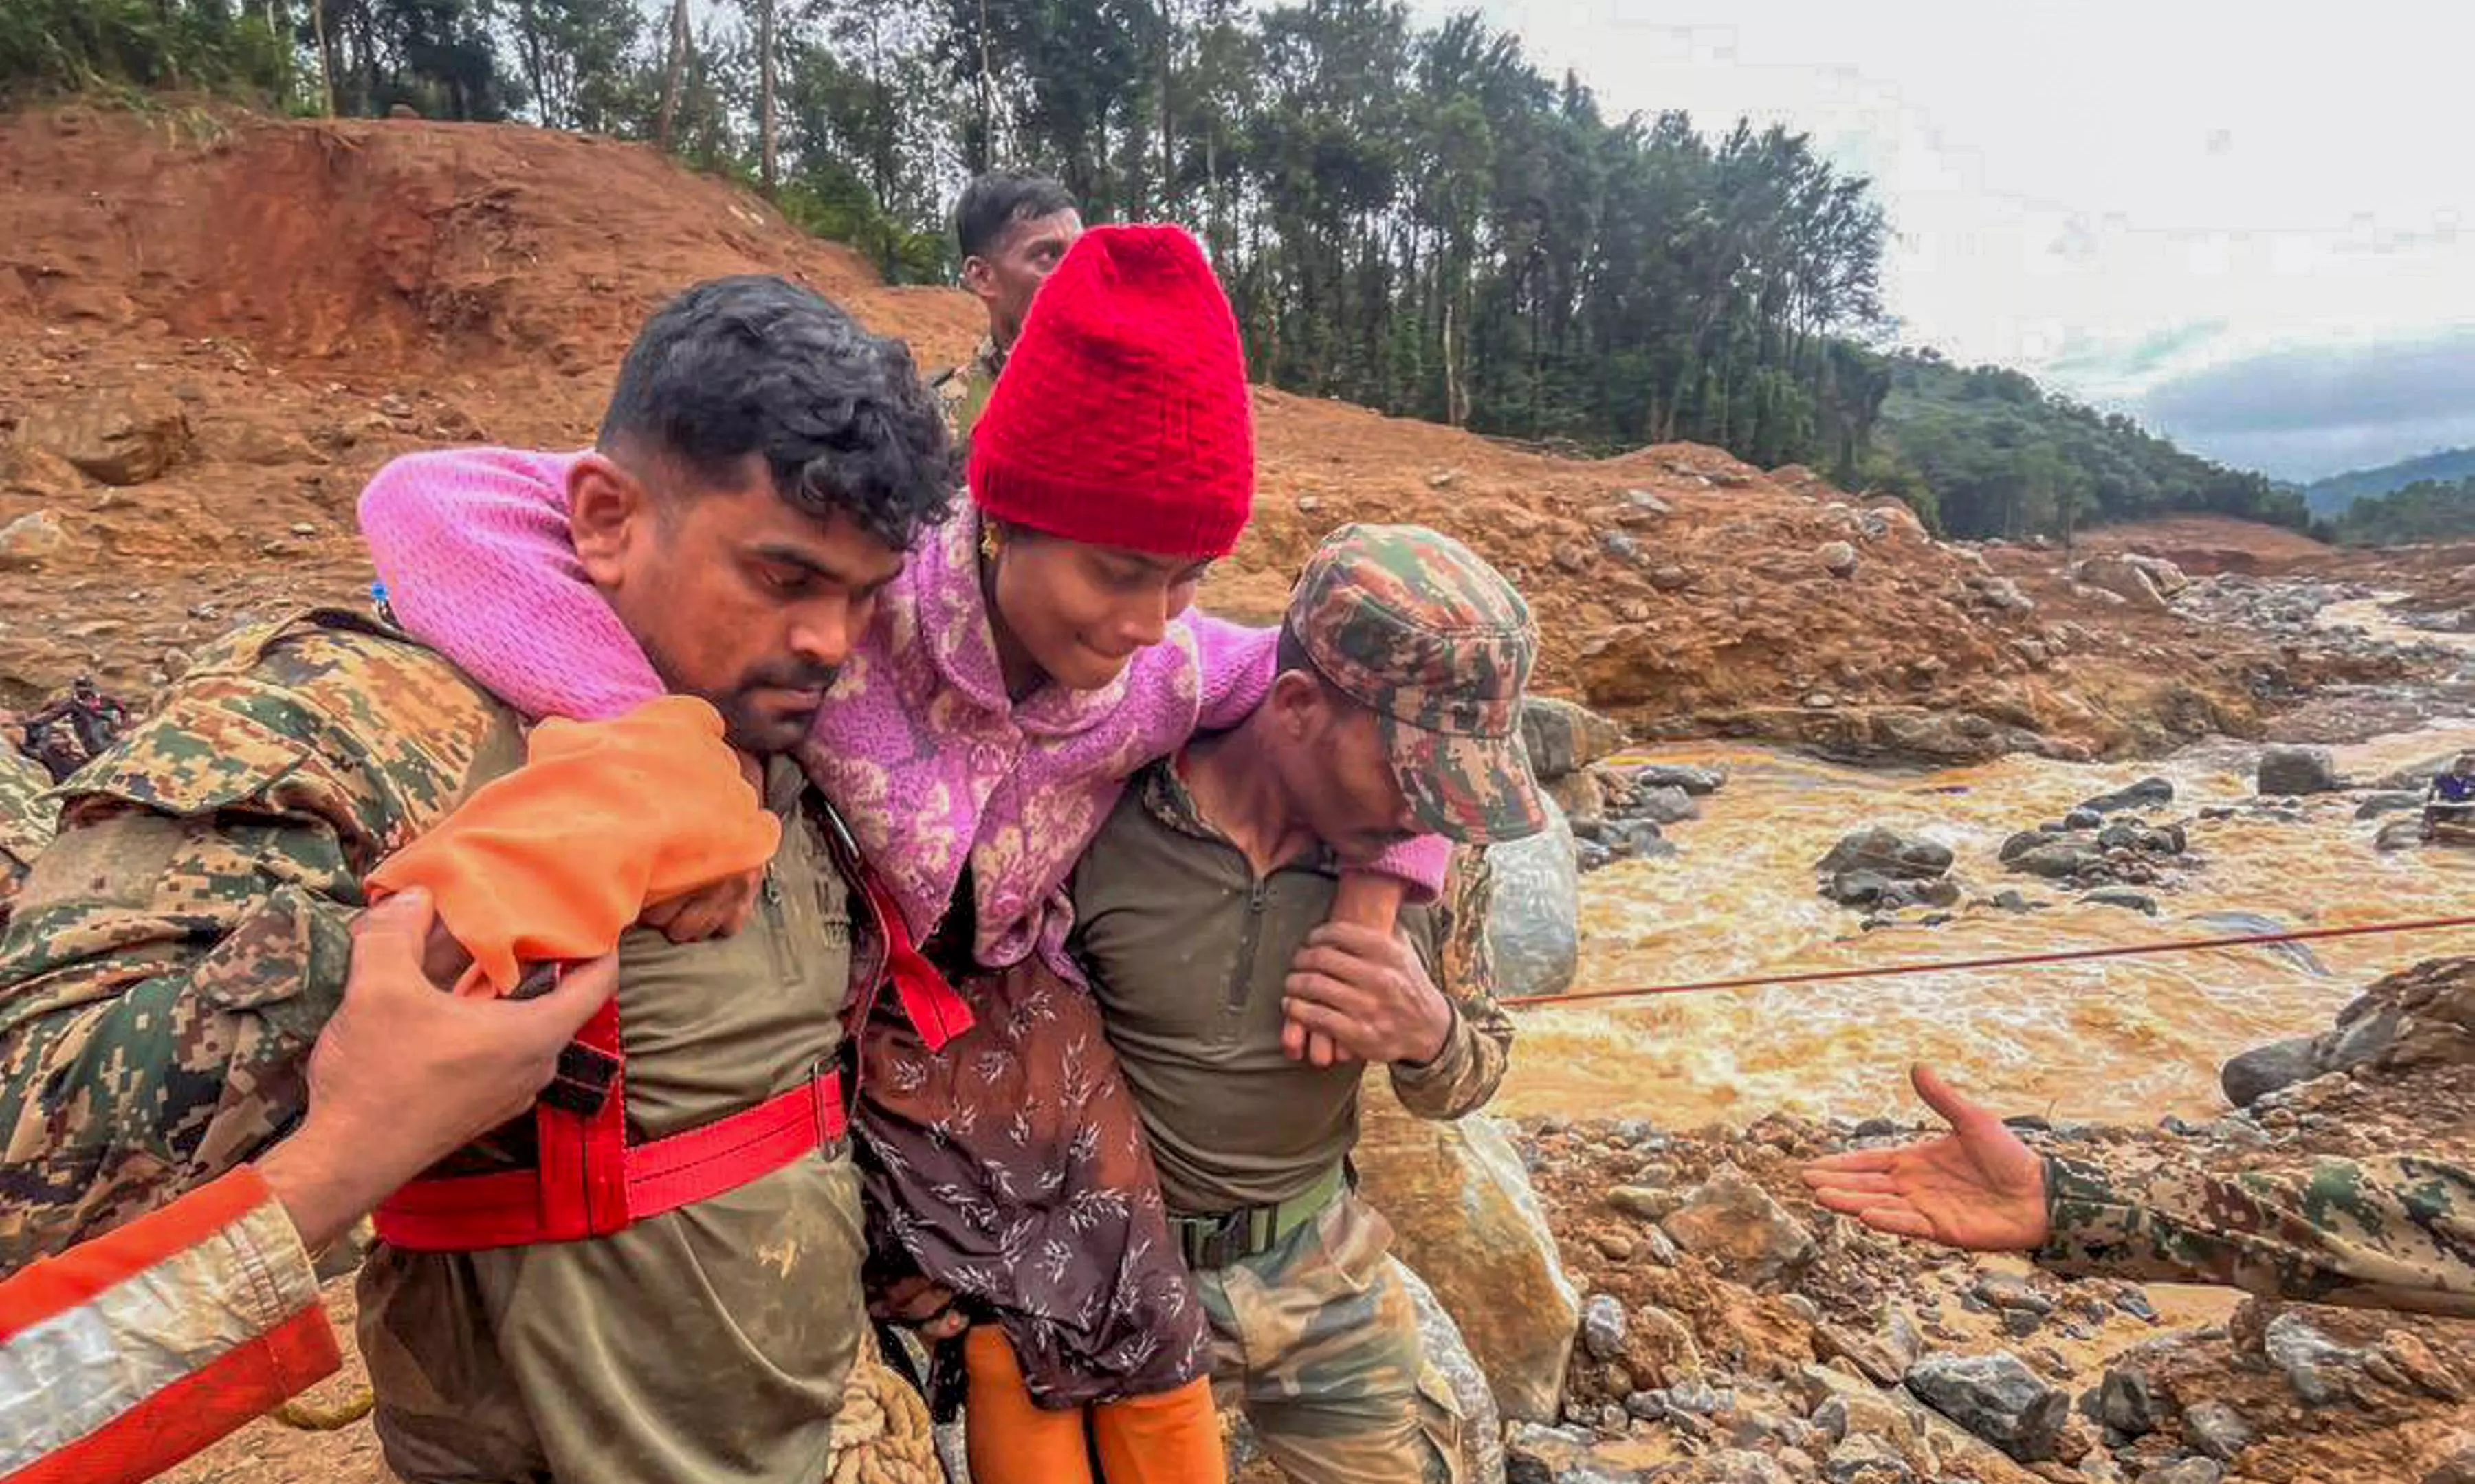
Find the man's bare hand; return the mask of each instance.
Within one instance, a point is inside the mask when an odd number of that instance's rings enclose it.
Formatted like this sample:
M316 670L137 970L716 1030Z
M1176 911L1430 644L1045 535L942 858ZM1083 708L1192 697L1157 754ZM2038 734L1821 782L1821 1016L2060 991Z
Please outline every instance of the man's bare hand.
M355 924L352 964L341 1003L318 1038L307 1064L308 1111L301 1127L257 1163L312 1249L332 1240L387 1195L456 1148L524 1112L552 1075L558 1052L616 989L615 959L573 966L548 993L524 1002L459 997L424 969L435 912L426 891L402 891L362 915Z
M1453 1026L1453 1010L1414 952L1397 937L1356 923L1328 922L1314 929L1297 956L1285 985L1285 1010L1293 1028L1325 1037L1343 1058L1375 1062L1426 1062L1441 1053Z
M764 877L762 871L722 882L648 906L640 919L643 925L660 932L673 943L687 943L732 936L745 928L752 914Z
M2032 1251L2044 1245L2049 1233L2043 1160L1991 1112L1964 1099L1922 1063L1912 1068L1912 1082L1920 1097L1953 1127L1951 1134L1901 1148L1847 1152L1813 1162L1801 1173L1819 1204L1885 1232L1977 1251Z

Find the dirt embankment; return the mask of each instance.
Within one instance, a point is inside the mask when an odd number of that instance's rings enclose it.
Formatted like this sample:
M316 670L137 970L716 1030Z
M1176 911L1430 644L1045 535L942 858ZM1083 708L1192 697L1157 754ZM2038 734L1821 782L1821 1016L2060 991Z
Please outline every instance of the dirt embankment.
M68 109L0 119L0 174L12 226L0 248L0 524L40 517L0 547L0 705L21 703L85 669L140 694L234 620L298 599L355 600L367 579L351 514L360 484L386 456L428 445L483 440L559 447L587 440L625 339L652 305L688 281L736 271L787 273L910 341L923 368L964 355L979 329L972 301L950 290L887 288L852 252L801 235L756 198L628 144L530 129L397 121L282 123L198 111L130 115ZM1896 504L1858 504L1799 468L1768 475L1707 449L1677 445L1595 463L1536 456L1460 432L1266 390L1258 394L1262 474L1257 524L1208 596L1240 615L1268 615L1311 542L1344 520L1421 521L1458 534L1524 582L1548 635L1544 683L1622 715L1645 735L1715 732L1792 742L1856 756L1974 757L2024 744L2073 755L2152 749L2203 730L2255 731L2297 663L2236 632L2168 620L2123 629L2120 614L2057 581L2057 553L1987 554L1933 542Z

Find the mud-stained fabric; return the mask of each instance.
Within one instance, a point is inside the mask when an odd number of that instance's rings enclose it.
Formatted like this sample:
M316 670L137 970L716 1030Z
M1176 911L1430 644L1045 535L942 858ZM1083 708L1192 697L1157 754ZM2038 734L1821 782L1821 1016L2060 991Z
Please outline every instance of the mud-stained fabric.
M2295 1172L2253 1172L2229 1178L2173 1169L2138 1179L2119 1179L2081 1161L2049 1157L2046 1165L2051 1238L2037 1260L2063 1275L2111 1275L2158 1281L2202 1281L2228 1284L2267 1298L2475 1317L2475 1171L2433 1159L2403 1156L2362 1160L2323 1159Z
M6 736L0 736L0 928L5 928L15 894L39 852L55 833L57 809L46 796L53 780L40 764L19 752Z
M1136 1109L1089 994L1032 959L1007 971L966 976L956 984L977 1016L973 1027L932 1053L894 1008L882 1001L862 1043L857 1127L876 1247L955 1291L974 1316L1000 1324L1015 1348L1033 1396L1055 1408L1161 1393L1201 1376L1209 1357L1204 1321L1167 1221Z
M1380 1213L1346 1193L1269 1251L1222 1268L1198 1272L1195 1279L1212 1329L1213 1392L1223 1407L1242 1407L1265 1452L1294 1484L1364 1484L1377 1480L1458 1484L1461 1417L1448 1382L1425 1361L1414 1301L1389 1250L1393 1232Z

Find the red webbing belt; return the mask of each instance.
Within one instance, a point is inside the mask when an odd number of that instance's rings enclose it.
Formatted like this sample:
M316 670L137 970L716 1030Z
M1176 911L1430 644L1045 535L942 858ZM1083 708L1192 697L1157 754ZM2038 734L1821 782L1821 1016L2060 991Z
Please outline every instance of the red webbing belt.
M582 1115L544 1103L534 1107L538 1166L485 1175L437 1177L413 1181L381 1204L374 1221L379 1237L392 1245L413 1251L459 1251L572 1240L614 1232L627 1225L743 1186L845 1136L847 1127L838 1069L828 1069L755 1107L676 1134L631 1145L625 1139L624 1066L594 1114ZM615 1005L605 1005L576 1037L580 1044L618 1056L619 1025Z

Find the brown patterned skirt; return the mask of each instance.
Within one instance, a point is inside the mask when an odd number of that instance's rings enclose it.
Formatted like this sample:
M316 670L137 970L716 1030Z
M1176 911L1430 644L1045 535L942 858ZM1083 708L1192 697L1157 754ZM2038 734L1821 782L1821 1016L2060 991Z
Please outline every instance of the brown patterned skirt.
M1033 959L1005 971L978 971L952 981L977 1018L972 1028L932 1053L889 996L881 997L861 1042L857 1120L874 1265L881 1272L916 1271L953 1290L973 1317L999 1323L1016 1350L1035 1399L1044 1407L1067 1407L1171 1390L1208 1372L1209 1331L1178 1245L1172 1240L1138 1113L1090 996Z

